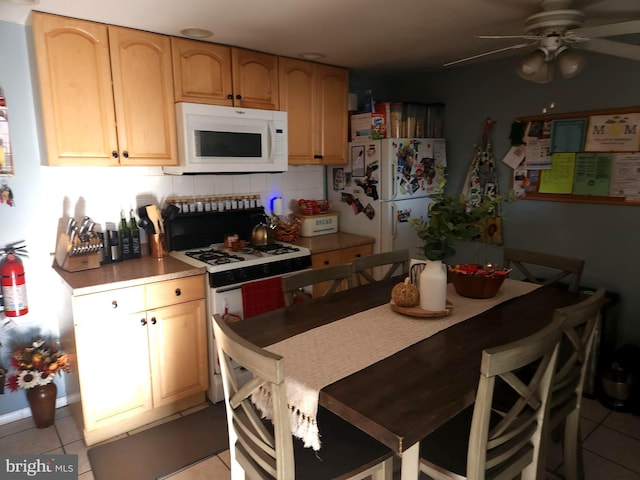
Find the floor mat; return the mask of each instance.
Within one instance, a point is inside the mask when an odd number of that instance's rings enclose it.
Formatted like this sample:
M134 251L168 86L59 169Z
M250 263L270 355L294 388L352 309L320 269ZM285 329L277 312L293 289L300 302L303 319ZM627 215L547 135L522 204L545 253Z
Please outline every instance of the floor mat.
M228 449L228 440L224 402L219 402L194 413L125 438L90 448L88 454L94 478L98 480L153 480L179 470L189 465Z

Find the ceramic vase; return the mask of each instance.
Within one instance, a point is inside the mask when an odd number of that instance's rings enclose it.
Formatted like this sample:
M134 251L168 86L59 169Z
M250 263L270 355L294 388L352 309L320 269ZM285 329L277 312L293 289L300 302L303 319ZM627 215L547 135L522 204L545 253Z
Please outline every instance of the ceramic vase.
M425 267L420 274L419 288L420 300L420 308L432 312L439 312L445 310L446 304L447 274L446 265L440 260L428 260Z
M54 423L55 415L55 408L57 393L57 387L53 382L45 385L39 385L26 390L26 394L36 428L46 428L50 426Z

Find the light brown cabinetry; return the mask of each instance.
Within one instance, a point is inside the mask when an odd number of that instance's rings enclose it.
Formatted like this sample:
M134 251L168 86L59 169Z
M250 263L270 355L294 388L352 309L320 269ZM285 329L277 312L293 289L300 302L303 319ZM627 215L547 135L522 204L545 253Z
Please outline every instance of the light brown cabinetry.
M226 106L233 106L271 110L279 110L278 89L278 57L270 54L205 42L174 37L172 42L175 94L176 101L212 104Z
M111 290L73 297L73 329L77 367L81 420L85 441L89 445L203 402L208 384L205 313L205 281L202 275L188 277Z
M345 164L347 159L348 83L348 73L346 69L299 60L281 57L279 66L280 96L280 108L288 113L289 139L289 164L319 164Z
M333 250L315 254L312 254L312 268L320 268L350 263L356 258L373 254L373 244L365 244L341 249ZM330 281L314 286L314 295L327 289L331 283Z
M49 165L177 165L177 152L170 37L162 35L41 13L33 12L33 32Z

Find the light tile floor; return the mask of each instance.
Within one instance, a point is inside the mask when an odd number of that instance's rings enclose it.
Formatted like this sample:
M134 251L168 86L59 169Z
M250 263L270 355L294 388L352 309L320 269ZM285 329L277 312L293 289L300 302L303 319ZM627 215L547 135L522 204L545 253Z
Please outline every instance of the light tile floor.
M608 410L596 400L584 399L583 403L581 424L586 475L586 480L640 480L640 417L627 413L622 413ZM0 426L0 451L4 454L78 454L79 480L93 480L93 476L87 455L87 448L81 438L81 434L67 407L57 410L55 425L45 429L36 429L30 418ZM167 477L171 480L230 480L229 453L227 451ZM558 444L552 449L549 460L549 479L560 478L562 459Z

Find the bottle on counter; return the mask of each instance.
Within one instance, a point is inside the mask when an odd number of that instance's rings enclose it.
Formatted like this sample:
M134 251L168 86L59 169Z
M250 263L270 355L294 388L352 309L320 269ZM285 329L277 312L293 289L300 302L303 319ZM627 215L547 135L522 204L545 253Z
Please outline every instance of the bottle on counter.
M130 211L129 228L130 238L131 258L139 258L142 256L141 254L140 231L136 221L133 208Z
M123 260L132 259L131 242L131 236L130 232L125 215L124 210L121 210L121 218L120 225L118 229L120 239L120 243L121 259Z

